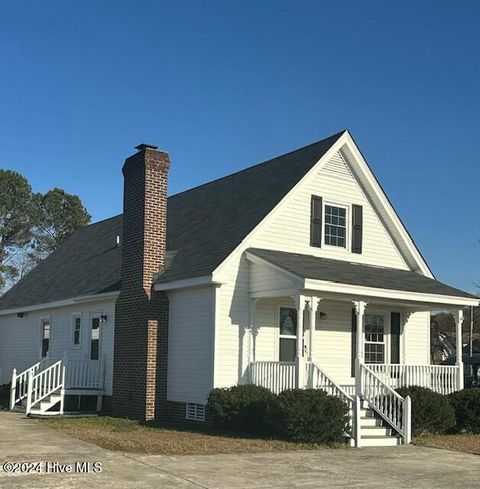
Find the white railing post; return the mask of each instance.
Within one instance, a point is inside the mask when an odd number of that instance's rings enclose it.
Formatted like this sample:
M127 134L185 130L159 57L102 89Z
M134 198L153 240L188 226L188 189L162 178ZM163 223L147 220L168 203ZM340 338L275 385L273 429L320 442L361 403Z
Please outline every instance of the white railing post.
M303 318L304 320L305 296L300 295L296 298L297 316L297 330L296 353L295 363L296 365L296 388L301 389L305 388L304 381L304 350L303 346L304 326L303 328L304 323Z
M64 408L65 388L66 368L65 364L60 364L62 365L62 369L61 373L62 377L61 384L61 388L60 393L61 397L60 402L60 414L63 415L64 413Z
M411 404L411 397L406 395L405 399L404 412L404 443L408 445L411 441L411 419L412 415Z
M462 390L464 387L464 378L463 355L463 340L462 335L463 313L463 309L458 309L454 314L456 325L456 357L457 375L457 379L456 386L457 390Z
M353 405L353 414L354 424L353 429L354 435L355 447L361 447L361 419L360 421L361 415L361 400L358 394L355 397L355 401Z
M26 405L26 414L29 415L31 410L32 403L33 387L33 376L34 378L33 370L29 370L28 372L27 385L27 393L26 400L27 398Z
M9 409L11 410L15 407L16 399L16 392L17 376L17 372L15 368L14 368L12 372L11 386L10 395L10 405Z

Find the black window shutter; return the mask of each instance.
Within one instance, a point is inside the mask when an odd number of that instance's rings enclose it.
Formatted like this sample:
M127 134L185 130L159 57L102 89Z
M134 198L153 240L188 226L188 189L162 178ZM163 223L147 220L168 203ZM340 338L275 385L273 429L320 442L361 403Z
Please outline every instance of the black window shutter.
M312 195L311 202L311 246L321 247L322 225L322 214L323 210L322 197Z
M357 320L356 309L352 307L352 321L351 319L352 326L351 331L352 329L351 346L351 376L355 378L356 349L357 351Z
M400 364L400 338L401 320L400 322L401 317L400 313L396 312L392 312L391 315L391 362L389 363L396 364Z
M353 204L352 207L352 253L362 254L363 228L363 208L361 205L357 205Z

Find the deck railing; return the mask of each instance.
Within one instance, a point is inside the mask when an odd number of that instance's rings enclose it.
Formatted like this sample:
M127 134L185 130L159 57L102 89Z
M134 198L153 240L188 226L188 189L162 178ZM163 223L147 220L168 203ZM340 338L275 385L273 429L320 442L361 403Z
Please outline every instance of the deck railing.
M46 366L48 362L48 357L46 357L41 360L35 364L18 374L15 368L13 369L11 382L10 403L10 411L14 408L16 404L20 402L27 397L28 389L28 380L30 372L34 375L40 370Z
M396 364L368 364L368 368L380 379L391 388L396 389L401 387L416 386L426 387L438 393L446 395L458 390L458 366L420 365Z
M74 360L68 359L64 361L66 369L66 389L103 389L104 387L105 364L104 360Z
M367 366L357 361L356 366L357 395L364 399L372 409L373 409L391 425L402 437L407 445L411 440L411 404L410 397L402 398L393 388L388 385L370 369L371 364Z
M26 413L27 414L31 413L31 408L47 397L60 389L63 389L65 382L65 368L62 364L61 359L47 368L35 374L31 370L29 373L27 398Z
M22 401L26 402L28 414L31 407L58 389L93 390L104 390L105 368L105 359L97 360L78 360L66 359L56 361L47 357L18 374L14 368L12 375L10 398L10 410L14 409L16 405Z
M248 382L270 389L273 392L277 394L284 390L295 388L295 362L281 362L257 361L249 363L247 378Z

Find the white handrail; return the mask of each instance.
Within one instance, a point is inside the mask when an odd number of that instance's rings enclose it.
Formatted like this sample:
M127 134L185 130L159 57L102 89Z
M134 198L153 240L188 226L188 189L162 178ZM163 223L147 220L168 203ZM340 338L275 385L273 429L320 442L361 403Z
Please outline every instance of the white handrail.
M404 398L377 376L371 369L357 360L356 364L357 372L357 395L361 396L368 404L373 409L393 427L404 439L407 444L411 441L411 430L410 426L411 414L410 397Z
M458 390L457 382L459 366L422 365L406 364L369 364L369 368L386 384L395 389L402 387L417 386L428 388L440 394L447 395Z
M20 373L17 374L15 367L12 372L11 386L10 397L10 410L12 410L18 402L22 401L27 395L28 385L28 377L30 372L37 373L41 366L47 361L47 356L41 360Z
M60 360L49 367L36 374L31 371L29 373L26 414L30 414L32 407L54 392L64 387L64 370L62 367L62 360Z
M329 394L339 398L346 402L350 409L353 405L354 399L339 385L333 381L329 375L313 361L306 363L306 369L307 387L315 389L321 389L325 391Z

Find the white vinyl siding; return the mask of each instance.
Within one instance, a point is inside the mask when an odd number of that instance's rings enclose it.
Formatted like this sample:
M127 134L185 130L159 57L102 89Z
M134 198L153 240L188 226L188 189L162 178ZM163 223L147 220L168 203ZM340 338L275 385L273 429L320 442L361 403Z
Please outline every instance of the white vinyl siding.
M90 354L90 335L86 326L90 324L90 318L92 314L103 314L108 318L100 327L101 356L106 362L106 371L105 384L107 396L112 394L114 322L115 304L114 300L99 302L92 302L25 313L24 317L20 318L13 314L0 317L0 336L2 340L0 344L0 384L10 382L13 367L20 372L39 361L41 353L41 318L49 317L51 321L49 353L50 358L63 359L65 352L69 359L88 359ZM80 338L80 345L72 346L72 315L82 315L82 332Z
M227 268L226 283L221 285L217 290L217 313L215 335L215 369L214 383L215 387L231 386L237 384L244 374L248 361L248 340L245 333L249 323L249 263L244 256L238 258Z
M214 301L215 287L202 287L168 292L169 306L168 364L167 400L171 401L186 402L194 404L206 404L207 398L213 386L213 376L212 369L213 355Z
M321 167L297 188L279 208L275 209L264 226L260 227L256 233L249 242L249 246L254 247L293 252L311 255L403 269L408 269L408 267L359 184L349 169L345 170L346 162L338 152L325 166ZM310 229L311 199L312 195L322 196L324 203L332 203L347 206L347 215L351 217L351 205L355 204L363 206L363 249L361 254L351 253L349 240L351 235L350 230L351 223L349 219L347 225L347 247L329 246L324 246L320 248L310 246Z
M430 312L418 312L409 316L408 322L405 326L404 346L405 350L405 363L428 365L431 363L430 358ZM400 344L402 350L402 338Z

